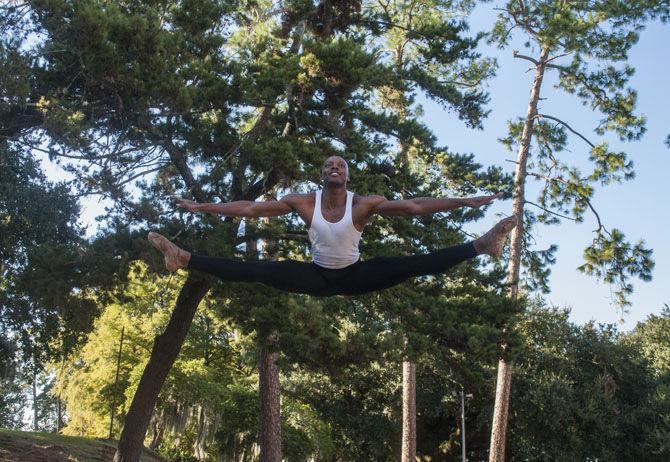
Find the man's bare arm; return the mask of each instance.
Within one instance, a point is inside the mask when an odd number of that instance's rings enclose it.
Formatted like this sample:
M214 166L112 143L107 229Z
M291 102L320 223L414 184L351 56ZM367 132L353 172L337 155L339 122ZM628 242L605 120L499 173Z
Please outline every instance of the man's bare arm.
M431 214L446 211L465 206L468 207L477 208L490 203L494 200L502 196L502 192L494 195L465 198L433 198L423 197L405 200L392 201L388 200L379 203L371 212L384 216L411 216Z
M227 216L244 217L272 217L284 215L295 211L289 202L284 200L259 202L251 201L236 201L224 203L200 203L182 198L175 198L176 205L192 212L198 212L209 213Z

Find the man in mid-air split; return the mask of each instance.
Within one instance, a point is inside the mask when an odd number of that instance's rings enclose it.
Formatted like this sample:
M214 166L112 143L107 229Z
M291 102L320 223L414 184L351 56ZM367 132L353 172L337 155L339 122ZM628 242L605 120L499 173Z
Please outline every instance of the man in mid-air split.
M152 245L163 253L167 269L173 271L182 268L204 271L225 281L260 282L281 290L318 296L356 295L388 288L412 277L439 274L468 259L484 254L496 257L500 255L507 235L517 222L514 216L503 219L484 235L473 241L425 254L409 256L383 256L361 261L358 246L364 227L373 213L385 216L411 216L437 213L464 206L477 208L490 203L502 194L468 198L417 198L406 200L388 200L381 196L359 196L347 190L348 166L345 160L338 156L327 157L322 168L323 189L310 194L290 194L277 201L254 202L250 201L237 201L226 203L199 203L182 198L176 199L177 205L192 212L205 212L227 216L246 217L272 217L296 212L308 226L313 263L292 260L272 261L245 261L194 254L180 248L158 233L150 232L148 238Z

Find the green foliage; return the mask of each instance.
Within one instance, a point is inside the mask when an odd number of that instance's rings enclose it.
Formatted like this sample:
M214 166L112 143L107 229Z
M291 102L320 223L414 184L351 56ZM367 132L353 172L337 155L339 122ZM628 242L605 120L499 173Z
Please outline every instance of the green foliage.
M48 432L54 433L59 431L59 418L58 414L59 404L59 391L56 385L54 375L46 373L38 369L37 372L31 370L30 381L35 380L37 394L36 399L32 402L33 412L37 411L37 431Z
M94 309L78 289L82 279L81 267L78 263L87 247L82 238L83 231L77 223L79 208L66 183L50 183L41 171L37 161L14 144L0 141L0 258L2 262L0 266L0 328L5 332L16 334L23 356L41 362L60 355L77 341L81 334L89 329Z
M199 459L192 455L192 451L190 447L185 447L181 448L175 447L168 448L162 448L160 451L161 456L168 460L175 462L199 462Z
M270 1L127 2L40 0L2 9L0 36L1 90L0 129L3 171L18 172L3 184L2 200L11 205L0 227L21 216L21 226L1 229L2 256L15 258L10 269L25 271L23 290L3 267L1 286L25 306L14 328L28 336L44 332L41 344L49 345L56 332L87 333L96 308L101 312L94 329L63 367L53 365L70 419L66 432L107 436L120 330L125 328L115 427L118 431L156 336L165 327L184 275L167 278L154 271L163 262L140 241L148 228L160 228L188 249L210 254L255 258L254 241L274 242L273 258L307 258L295 216L259 223L182 214L165 199L168 194L191 195L200 201L252 199L311 189L326 154L339 153L351 162L351 188L360 194L383 194L389 198L448 195L509 189L510 177L442 147L422 121L422 108L414 102L419 94L432 98L471 127L481 127L488 97L479 85L494 73L496 63L477 54L478 35L468 36L464 17L474 2L431 1L406 3L288 1L279 9ZM218 284L199 309L180 355L160 395L151 425L149 443L180 459L252 456L258 434L257 339L277 330L284 383L283 416L284 454L288 460L391 460L399 449L399 363L408 356L419 364L419 451L436 459L454 457L458 450L456 391L464 384L476 394L468 413L474 422L473 452L485 457L492 363L500 342L512 346L511 354L527 367L519 398L539 421L516 419L519 454L540 460L545 446L558 461L565 442L575 443L573 454L624 460L636 452L632 426L655 429L661 442L665 427L650 425L645 369L633 349L618 349L616 334L591 327L583 331L566 325L565 318L530 313L519 332L511 328L521 308L496 295L503 289L501 268L485 271L469 262L445 277L427 278L367 297L320 300L286 295L248 284ZM591 15L583 2L530 2L527 27L538 27L539 44L571 51L574 59L560 70L562 88L603 114L596 133L611 132L623 139L636 139L644 132L644 119L634 113L635 93L626 86L632 70L620 64L635 41L640 11L661 12L658 2L599 2ZM538 115L534 168L559 175L545 185L538 204L580 220L590 208L595 186L632 178L632 163L602 142L588 150L594 169L584 174L557 159L567 144L567 126ZM462 242L461 223L479 218L484 211L466 210L443 216L371 221L362 248L365 259L384 254L412 254ZM75 176L79 194L99 193L113 201L87 254L74 223L77 210L65 187L47 184L28 155L17 154L33 148L43 150ZM647 276L651 257L643 247L629 246L613 232L594 246L591 272L604 278L611 272ZM535 288L544 289L555 247L526 254L525 261ZM581 437L590 425L623 441L615 447ZM571 432L565 434L540 411L549 408ZM47 210L19 207L26 197L50 205ZM514 122L507 143L510 148L517 142L522 126ZM509 15L497 27L493 37L503 43ZM655 403L667 403L668 388L657 387ZM61 317L43 323L41 313L57 308ZM631 419L628 427L612 416L615 409ZM556 222L555 215L539 213L537 222ZM130 262L141 256L149 259L149 267ZM602 364L589 364L594 352L603 356ZM52 342L61 351L76 341ZM591 57L614 62L593 66ZM603 391L613 379L617 389ZM51 242L39 229L56 236Z
M648 361L654 373L656 387L653 399L656 420L650 428L652 441L650 451L655 457L662 458L670 454L670 445L668 441L670 437L670 332L668 328L670 321L670 306L666 303L660 315L651 315L643 322L639 323L631 334L622 339L640 351Z
M64 432L71 435L108 437L110 413L113 399L117 357L122 327L124 336L117 400L121 408L115 410L116 416L121 415L132 397L132 392L148 358L153 338L167 322L169 304L176 296L176 281L169 281L156 278L149 280L144 265L136 265L132 270L122 299L106 306L82 348L69 357L65 365L56 371L62 396L67 405L69 420Z
M576 326L568 321L568 311L544 308L542 302L534 302L526 313L484 290L453 283L440 288L436 281L423 281L422 296L412 295L416 288L400 287L364 300L329 299L309 320L308 311L322 306L307 298L304 312L289 309L297 338L282 334L282 430L286 460L395 460L399 449L401 409L400 364L404 354L411 356L417 366L418 450L423 456L447 460L458 457L460 402L455 394L462 386L476 397L467 404L469 458L484 458L488 448L488 430L495 361L498 341L509 345L517 368L513 400L518 405L510 423L514 460L570 460L600 457L615 460L664 460L669 453L664 438L668 434L670 409L667 398L667 313L639 325L634 335L621 337L612 326ZM253 337L232 329L215 314L230 309L213 298L205 302L163 390L156 409L149 440L160 443L162 453L183 460L218 456L234 459L255 453L258 429L257 348ZM146 272L144 265L136 265L130 275L123 300L107 305L83 348L69 359L59 376L70 419L66 433L106 432L120 326L126 326L119 393L131 397L153 336L162 329L180 281L178 275L170 280ZM328 336L318 320L335 321ZM312 341L298 335L302 328L313 334ZM503 333L512 321L516 327L513 335ZM397 337L396 321L408 338Z
M458 454L456 424L460 404L454 401L453 393L462 383L473 387L481 401L490 393L491 371L489 365L497 359L499 342L515 344L514 336L506 334L519 307L510 304L509 300L461 283L441 286L435 281L424 281L420 287L400 287L366 299L363 309L350 312L347 319L354 324L336 326L340 336L346 338L355 355L345 362L346 356L338 361L331 352L327 359L327 365L297 363L288 370L283 392L292 399L306 402L330 428L338 460L396 460L400 445L400 432L402 415L400 378L402 360L407 356L417 364L418 452L428 457L440 458L447 454ZM478 428L486 428L485 407L477 410ZM359 338L368 343L367 349L363 349ZM387 313L386 317L374 316L375 312ZM482 440L476 443L483 448L486 443ZM370 333L372 338L360 338Z
M649 361L654 370L659 374L666 374L670 369L670 305L666 304L659 315L652 315L645 321L638 324L627 340L634 342L641 348L644 355Z
M15 429L21 428L23 423L22 421L23 413L27 405L26 385L21 376L20 359L17 345L11 341L11 337L3 335L0 341L0 427L4 428Z
M234 458L244 452L251 453L257 443L258 421L258 378L255 368L255 348L252 340L231 329L219 318L214 316L216 303L209 298L195 320L186 342L162 390L154 415L150 440L161 447L164 454L182 460L191 460L195 455L213 457L218 453ZM124 414L131 401L148 358L154 336L161 332L169 316L169 308L176 299L181 276L165 278L147 272L146 264L134 263L121 297L105 305L84 345L61 366L53 366L53 372L58 376L56 385L67 407L68 421L63 433L71 435L107 437L113 399L117 357L122 327L124 332L115 414L114 433L118 434ZM295 460L304 460L301 454L328 454L333 451L328 431L313 413L303 405L289 401L284 403L286 456Z
M656 382L641 351L622 338L612 326L596 326L590 323L580 328L569 322L567 310L537 306L530 309L518 328L524 340L516 356L515 383L512 399L518 411L512 413L510 424L510 451L513 460L593 460L597 459L620 460L664 460L667 456L667 448L659 446L658 433L667 434L669 421L659 417L655 393Z
M467 126L480 127L488 97L479 85L494 73L495 62L480 57L476 50L480 35L469 36L463 17L473 2L430 1L408 4L290 1L279 12L271 2L119 2L50 0L30 2L8 15L2 34L14 83L30 74L29 87L10 86L10 101L29 101L35 117L24 120L11 111L2 117L0 128L23 146L44 149L75 176L80 194L97 193L112 200L99 236L90 244L98 259L89 263L90 277L82 291L103 310L94 330L58 377L70 418L67 432L106 435L120 329L127 329L119 385L118 429L146 362L154 336L163 329L183 276L168 280L129 262L145 252L137 240L148 228L161 229L185 247L202 253L255 258L254 241L276 242L272 258L307 258L295 216L274 220L269 224L195 216L175 210L165 197L169 194L189 195L200 201L248 199L310 189L326 154L339 153L351 162L351 188L360 194L383 194L390 198L449 195L509 189L510 178L498 169L485 169L470 155L458 155L437 144L414 99L422 93L456 114ZM428 278L368 297L320 300L285 295L250 285L218 284L197 315L182 352L161 392L151 425L150 442L182 455L213 456L217 451L233 458L253 452L257 434L256 339L277 330L283 371L290 383L283 407L285 457L299 461L307 456L388 459L397 455L399 407L396 365L407 355L424 364L425 395L421 396L424 427L439 426L440 432L425 434L423 453L454 452L456 405L451 397L455 383L479 380L477 396L484 397L497 344L518 342L510 326L520 308L495 295L503 289L500 267L485 272L472 261L444 277ZM483 210L465 210L442 216L372 221L362 247L364 257L423 252L463 242L460 224L482 217ZM9 44L8 36L29 27L40 40ZM560 143L562 136L547 129L547 142ZM477 412L480 430L484 428L484 409ZM440 370L427 366L437 361L448 366ZM150 269L161 267L154 252ZM538 269L551 252L535 260ZM604 163L618 160L599 153ZM469 368L466 357L479 363Z
M644 247L644 241L639 242L633 246L624 240L624 236L618 229L613 229L610 233L598 232L591 246L586 249L584 255L585 263L578 269L584 273L597 276L606 282L616 287L614 294L617 305L623 308L629 305L628 296L634 291L632 286L628 281L630 276L636 276L645 281L651 280L651 272L654 266L654 262L651 258L652 251Z

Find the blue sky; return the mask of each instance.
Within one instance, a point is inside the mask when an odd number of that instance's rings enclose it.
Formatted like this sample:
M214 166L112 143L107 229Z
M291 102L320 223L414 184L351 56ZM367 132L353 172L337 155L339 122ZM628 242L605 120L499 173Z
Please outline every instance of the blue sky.
M640 142L622 143L611 135L604 138L614 149L626 151L635 164L636 179L620 185L611 185L597 190L594 203L607 227L621 229L632 242L642 239L653 249L656 263L652 283L636 281L631 305L619 328L628 330L652 313L658 313L665 303L670 303L670 247L667 243L670 232L670 212L667 173L670 169L670 150L663 143L669 132L670 72L670 25L652 23L643 31L639 43L631 50L629 63L637 70L629 84L638 91L638 111L647 117L647 132ZM504 159L515 159L516 153L509 153L497 140L506 135L507 120L525 115L533 76L527 61L512 58L514 48L527 55L537 56L537 50L527 52L520 41L503 50L487 46L482 47L483 54L497 57L499 65L497 76L489 82L491 115L484 121L484 130L470 130L435 104L424 100L425 121L434 130L440 142L456 152L472 152L480 164L502 166L506 171L513 172L513 165ZM558 243L557 262L553 267L550 283L551 293L545 298L554 305L572 308L571 318L580 324L592 320L605 323L618 323L622 314L612 305L609 287L575 270L582 262L582 252L592 239L591 231L596 228L595 220L589 215L583 224L566 221L557 226L539 226L534 230L539 248L545 248L552 243ZM594 141L602 141L593 131L599 117L572 97L554 88L555 74L550 72L544 82L540 112L558 117ZM495 18L494 2L478 7L471 23L471 31L489 30ZM576 165L586 165L588 146L579 138L571 136L569 155ZM497 220L495 213L511 211L511 201L505 201L491 208L485 219L472 226L472 231L481 232Z
M642 239L654 250L655 268L652 283L636 282L631 306L621 325L622 330L629 330L650 314L659 312L665 303L670 303L670 291L666 288L670 278L670 248L667 244L670 231L670 213L667 173L670 169L670 150L662 143L670 132L668 104L670 100L670 48L663 46L670 43L670 25L652 23L641 35L640 41L632 50L629 63L637 70L630 83L638 92L638 111L647 116L647 132L641 141L632 143L619 143L614 136L606 138L613 148L625 150L635 162L637 178L630 182L598 189L594 203L606 224L621 229L632 242ZM530 63L512 57L512 49L524 50L520 43L503 50L483 46L483 54L497 57L499 65L497 76L488 83L491 114L485 122L483 130L470 130L454 117L429 101L422 101L426 123L434 130L441 144L446 145L453 151L474 153L478 162L484 165L498 165L512 173L514 165L504 160L514 158L516 154L507 152L497 140L505 135L508 120L525 114L533 72L526 72ZM575 270L582 262L582 251L591 240L595 222L589 215L585 223L577 224L566 221L558 226L535 228L538 247L545 248L552 243L558 243L557 263L553 268L550 281L551 293L545 298L554 305L572 308L572 320L582 323L592 320L605 323L618 323L622 315L611 303L609 287ZM592 140L601 140L592 131L599 117L571 97L554 89L555 77L550 73L546 78L542 94L541 111L567 121L580 132L589 134ZM479 6L470 23L473 32L490 29L495 18L494 3ZM510 213L511 200L496 204L490 209L485 219L473 225L471 231L483 232L496 222L498 212ZM89 225L89 235L94 232L94 217L102 211L103 204L94 196L83 201L84 211L82 222ZM571 137L569 154L577 165L583 165L588 153L587 146L579 139ZM63 178L62 173L46 162L42 165L52 178Z

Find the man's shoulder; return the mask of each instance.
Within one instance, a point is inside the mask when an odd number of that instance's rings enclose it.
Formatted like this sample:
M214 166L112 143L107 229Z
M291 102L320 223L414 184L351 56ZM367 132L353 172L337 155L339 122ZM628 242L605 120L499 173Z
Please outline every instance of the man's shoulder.
M309 193L291 193L284 196L279 201L285 202L291 205L294 204L299 204L314 201L315 197L315 192Z
M369 195L365 196L359 195L354 194L353 203L355 205L368 205L374 207L387 200L384 196L378 195Z

